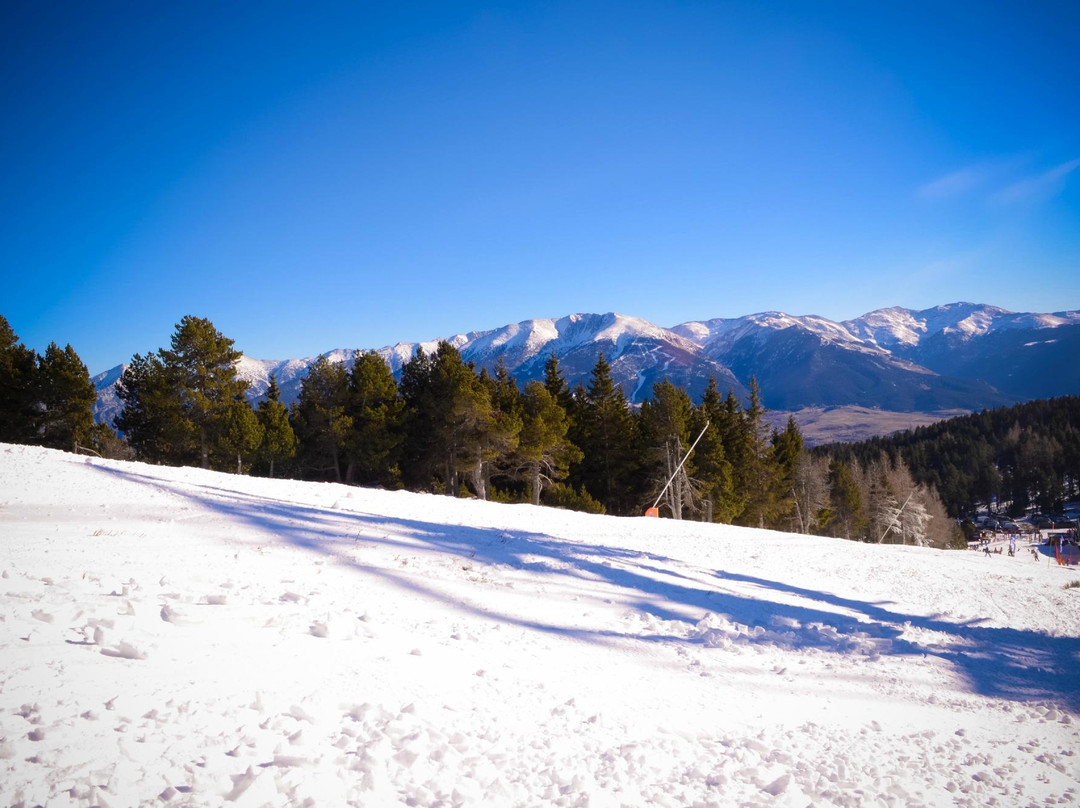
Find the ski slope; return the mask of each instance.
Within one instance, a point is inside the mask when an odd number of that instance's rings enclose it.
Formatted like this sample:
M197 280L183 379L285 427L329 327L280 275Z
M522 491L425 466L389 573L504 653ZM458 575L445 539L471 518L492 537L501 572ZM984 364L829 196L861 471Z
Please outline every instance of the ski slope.
M1077 804L1080 767L1080 589L1064 588L1080 574L1034 558L887 546L666 520L602 517L555 510L99 460L37 448L0 446L0 805L367 806L1015 806Z

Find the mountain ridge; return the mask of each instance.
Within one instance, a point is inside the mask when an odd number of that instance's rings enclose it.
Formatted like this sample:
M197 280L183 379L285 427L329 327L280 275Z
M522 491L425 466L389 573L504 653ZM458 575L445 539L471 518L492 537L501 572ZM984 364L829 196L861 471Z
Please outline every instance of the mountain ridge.
M958 302L921 310L892 306L840 322L816 315L791 315L775 310L736 317L689 321L667 328L624 313L576 313L557 318L540 318L418 342L401 342L375 349L396 375L419 348L432 353L443 339L461 351L464 359L491 372L501 362L520 383L543 378L545 364L553 352L569 385L586 383L599 354L603 353L630 402L639 403L650 396L652 385L666 378L697 398L711 377L744 400L751 378L757 378L766 408L786 412L850 407L864 412L921 413L972 411L1045 396L1080 393L1080 370L1069 370L1068 357L1080 351L1080 311L1019 313L986 304ZM274 373L286 404L296 399L307 368L317 358L262 360L244 356L238 363L238 375L249 383L249 400L262 398ZM121 407L113 389L124 365L93 377L100 396L94 415L109 424ZM370 350L337 348L320 355L350 367L357 354Z

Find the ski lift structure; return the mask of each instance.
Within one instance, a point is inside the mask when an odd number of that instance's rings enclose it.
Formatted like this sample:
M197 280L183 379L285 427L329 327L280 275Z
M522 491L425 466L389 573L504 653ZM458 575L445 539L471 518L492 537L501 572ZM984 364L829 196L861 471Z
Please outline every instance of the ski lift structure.
M708 429L710 422L707 421L701 432L691 445L689 449L667 481L651 507L646 510L644 515L647 517L659 518L659 503L675 478L679 473L696 446Z

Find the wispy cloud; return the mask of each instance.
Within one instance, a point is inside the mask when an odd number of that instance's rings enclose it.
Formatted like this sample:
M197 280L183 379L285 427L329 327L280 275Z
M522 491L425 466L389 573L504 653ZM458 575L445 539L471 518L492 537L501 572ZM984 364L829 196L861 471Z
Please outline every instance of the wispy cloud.
M1051 198L1063 190L1070 175L1080 167L1080 157L1059 164L1048 169L1032 167L1033 159L1028 156L984 162L963 167L923 184L916 189L916 197L932 203L969 197L988 204L1002 206L1041 202Z
M1058 165L1038 175L1023 178L997 191L992 196L990 200L998 204L1016 204L1043 200L1056 195L1063 189L1070 174L1080 167L1080 157Z
M987 181L991 173L984 167L969 167L952 172L921 186L917 191L917 196L923 199L936 200L952 198L966 194Z

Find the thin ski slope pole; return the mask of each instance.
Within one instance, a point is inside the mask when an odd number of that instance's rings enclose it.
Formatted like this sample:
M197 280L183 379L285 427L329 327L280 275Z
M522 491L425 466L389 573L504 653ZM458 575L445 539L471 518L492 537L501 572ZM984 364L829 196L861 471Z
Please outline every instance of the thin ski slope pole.
M708 420L701 432L695 440L688 451L675 470L661 491L653 505L652 508L656 508L664 494L691 454L710 424Z
M914 495L915 491L913 490L898 511L885 530L878 542L880 545L888 533L896 524L899 520L899 518L903 511Z

